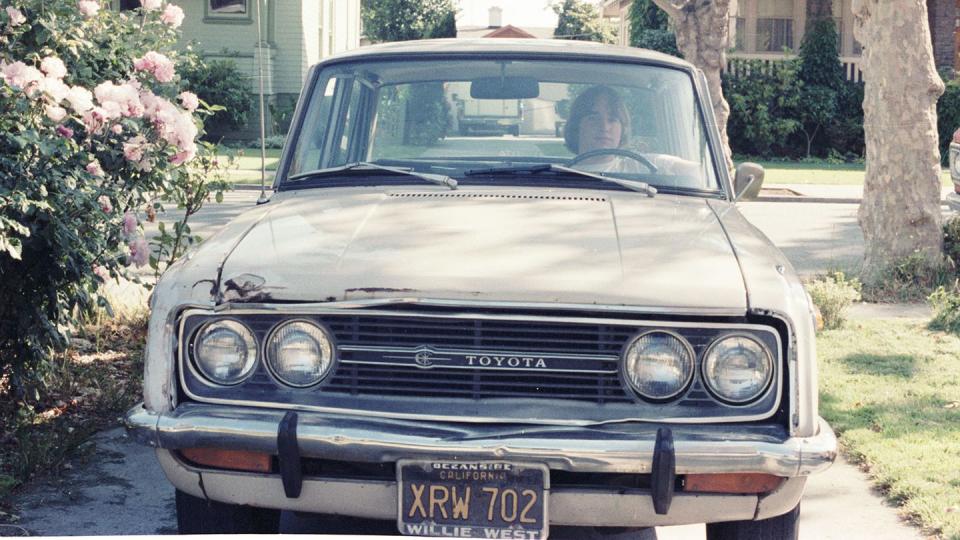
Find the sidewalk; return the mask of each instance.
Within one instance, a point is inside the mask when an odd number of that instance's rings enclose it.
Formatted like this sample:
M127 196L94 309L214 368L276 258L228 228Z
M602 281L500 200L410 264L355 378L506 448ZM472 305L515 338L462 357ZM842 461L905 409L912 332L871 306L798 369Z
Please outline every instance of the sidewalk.
M860 204L863 193L863 185L790 184L768 184L764 183L756 202L798 202ZM950 186L941 188L941 204L945 204L946 195L954 190Z

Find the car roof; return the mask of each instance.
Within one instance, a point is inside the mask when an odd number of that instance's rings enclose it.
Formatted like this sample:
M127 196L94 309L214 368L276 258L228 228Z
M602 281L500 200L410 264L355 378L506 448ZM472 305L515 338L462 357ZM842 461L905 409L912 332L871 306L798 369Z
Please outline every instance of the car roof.
M436 55L505 54L547 56L556 56L568 59L585 58L650 62L665 64L684 69L694 70L692 64L673 56L645 49L602 44L593 42L568 40L526 39L478 38L474 39L440 39L393 42L363 47L338 54L327 59L323 63L351 60L362 60L385 57L404 56Z

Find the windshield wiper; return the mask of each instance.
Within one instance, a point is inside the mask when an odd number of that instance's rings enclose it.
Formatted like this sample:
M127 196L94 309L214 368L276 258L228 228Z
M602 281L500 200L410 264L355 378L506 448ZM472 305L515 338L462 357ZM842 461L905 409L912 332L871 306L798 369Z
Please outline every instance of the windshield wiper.
M310 179L341 175L346 172L371 170L387 172L396 175L408 176L420 179L433 184L443 185L456 190L458 185L457 180L445 175L416 172L410 169L386 166L370 162L354 162L341 166L299 173L289 177L287 181L296 182Z
M616 184L631 190L646 193L650 198L656 195L657 189L644 182L613 177L584 171L564 166L552 164L540 164L538 165L477 169L466 171L465 176L478 176L487 175L494 176L516 174L528 174L532 175L547 172L562 173L583 178L589 178Z

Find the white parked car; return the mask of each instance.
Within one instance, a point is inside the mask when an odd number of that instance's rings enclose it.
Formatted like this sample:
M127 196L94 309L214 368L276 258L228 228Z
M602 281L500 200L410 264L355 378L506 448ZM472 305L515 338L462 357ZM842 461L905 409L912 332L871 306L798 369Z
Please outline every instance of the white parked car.
M615 529L706 522L708 538L796 538L800 499L808 476L830 467L837 449L834 433L818 415L813 311L791 264L736 208L738 196L758 189L763 169L747 163L728 175L702 74L687 62L652 52L573 42L489 39L406 42L366 48L328 59L311 70L283 153L270 202L251 208L167 272L154 291L147 349L144 402L126 416L130 431L152 447L176 491L181 533L276 531L279 510L386 520L406 535L502 538L586 537L585 526L600 536ZM515 131L463 135L455 128L457 102L522 102L523 118Z

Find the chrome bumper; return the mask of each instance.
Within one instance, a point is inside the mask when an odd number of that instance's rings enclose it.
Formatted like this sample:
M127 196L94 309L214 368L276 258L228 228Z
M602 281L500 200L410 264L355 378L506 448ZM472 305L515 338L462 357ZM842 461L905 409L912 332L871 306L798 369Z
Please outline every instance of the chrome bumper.
M300 456L355 462L385 463L418 458L497 459L544 463L551 469L569 471L650 474L658 425L617 424L587 427L434 423L301 412L296 433ZM672 426L676 474L750 472L765 473L785 477L802 477L827 469L836 458L837 442L832 429L821 418L817 435L809 437L787 437L782 427L749 425L723 426ZM278 454L278 429L285 411L187 403L168 413L152 413L139 404L126 414L127 431L138 440L153 447L170 450L208 446Z

